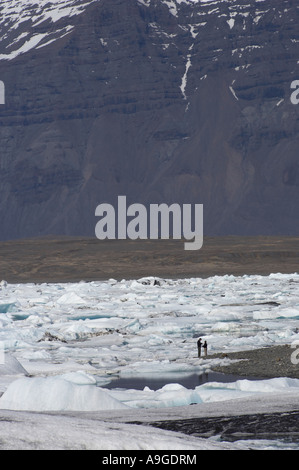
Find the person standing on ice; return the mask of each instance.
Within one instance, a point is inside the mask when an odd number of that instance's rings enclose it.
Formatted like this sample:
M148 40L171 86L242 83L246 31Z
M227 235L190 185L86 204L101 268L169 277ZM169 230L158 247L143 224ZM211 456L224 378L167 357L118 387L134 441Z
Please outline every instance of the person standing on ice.
M204 353L205 358L207 355L207 341L205 341L203 345Z
M202 344L201 339L200 337L197 342L198 352L198 357L201 357L201 348Z

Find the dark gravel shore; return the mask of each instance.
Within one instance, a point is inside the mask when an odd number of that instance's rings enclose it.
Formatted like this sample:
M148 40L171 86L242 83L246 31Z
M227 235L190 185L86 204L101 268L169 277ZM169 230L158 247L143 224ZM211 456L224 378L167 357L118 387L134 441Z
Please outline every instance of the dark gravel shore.
M283 440L289 443L298 443L299 439L298 423L299 415L298 411L282 413L262 413L247 415L205 418L198 418L182 420L153 422L149 425L162 429L169 430L195 436L202 438L209 438L213 436L218 436L221 440L230 441L252 439Z
M249 378L251 377L262 378L271 378L280 377L299 378L299 364L293 364L291 359L298 359L299 353L296 356L296 350L289 345L282 345L246 351L236 352L224 354L218 354L210 355L209 358L215 358L226 357L230 359L241 359L237 362L233 362L227 366L213 368L213 371L242 376Z

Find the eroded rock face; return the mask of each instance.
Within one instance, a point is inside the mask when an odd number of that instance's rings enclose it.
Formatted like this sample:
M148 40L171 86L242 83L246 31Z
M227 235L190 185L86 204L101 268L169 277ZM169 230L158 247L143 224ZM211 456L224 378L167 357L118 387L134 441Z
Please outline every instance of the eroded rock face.
M1 221L0 240L49 234L94 235L96 206L103 202L116 203L117 195L127 195L128 203L204 203L204 233L208 235L227 234L297 234L299 230L297 203L299 192L298 143L299 107L291 103L291 82L297 78L298 42L298 9L295 1L267 0L256 2L226 0L209 2L148 0L114 0L78 1L74 0L28 1L13 0L8 4L1 0L2 16L0 51L0 78L5 84L6 104L0 106L0 215Z

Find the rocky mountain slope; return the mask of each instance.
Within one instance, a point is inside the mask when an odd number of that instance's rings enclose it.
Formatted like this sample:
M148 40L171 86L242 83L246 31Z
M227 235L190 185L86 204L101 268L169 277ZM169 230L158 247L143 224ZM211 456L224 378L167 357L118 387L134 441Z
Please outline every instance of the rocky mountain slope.
M127 195L128 203L204 203L204 234L210 235L298 234L299 163L298 158L299 107L291 103L291 82L299 78L298 64L299 50L298 8L296 0L233 0L211 1L184 0L0 0L0 78L5 84L5 105L0 105L0 240L55 234L94 236L96 206L105 201L116 205L117 195Z

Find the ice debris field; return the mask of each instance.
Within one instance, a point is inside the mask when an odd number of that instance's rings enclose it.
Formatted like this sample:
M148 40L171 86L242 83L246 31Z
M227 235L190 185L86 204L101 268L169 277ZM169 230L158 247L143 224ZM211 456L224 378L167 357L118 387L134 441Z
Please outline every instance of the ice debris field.
M268 380L200 383L200 375L211 371L215 365L226 364L227 358L198 358L196 342L199 336L207 340L210 353L253 349L271 345L290 344L299 340L298 326L299 310L299 275L273 274L269 276L231 276L170 280L149 277L135 280L54 284L8 284L3 280L0 287L0 342L3 360L0 366L0 409L40 411L92 411L133 408L160 408L220 401L266 393L299 390L299 379L280 378ZM183 380L191 376L197 379L192 386L185 386ZM134 388L134 381L140 384Z

